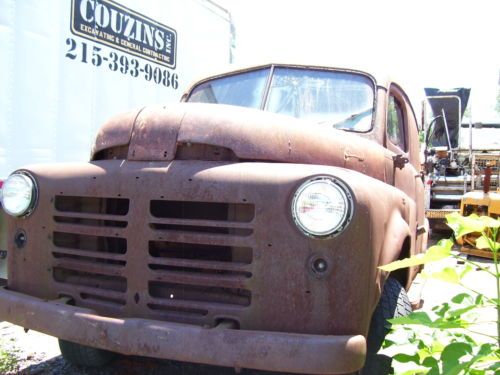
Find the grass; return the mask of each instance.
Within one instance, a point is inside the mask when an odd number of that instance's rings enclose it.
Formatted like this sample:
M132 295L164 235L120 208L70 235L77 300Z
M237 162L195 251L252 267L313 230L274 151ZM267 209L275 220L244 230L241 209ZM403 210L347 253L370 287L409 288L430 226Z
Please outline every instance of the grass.
M19 359L17 355L17 349L7 348L3 342L0 341L0 374L2 374L16 371L19 366Z

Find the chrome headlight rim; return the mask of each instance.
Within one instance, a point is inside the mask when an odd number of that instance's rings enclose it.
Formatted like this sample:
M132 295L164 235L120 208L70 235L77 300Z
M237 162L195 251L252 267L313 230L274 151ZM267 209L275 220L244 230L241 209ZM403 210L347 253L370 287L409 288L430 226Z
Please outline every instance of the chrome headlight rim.
M2 209L8 214L14 217L19 218L25 218L29 216L35 209L37 205L38 201L38 185L36 179L28 172L24 170L17 170L9 175L3 183L2 190ZM5 207L5 189L8 184L9 179L14 176L23 178L26 181L31 185L31 198L28 204L24 210L19 212L14 212Z
M334 237L338 235L344 231L352 220L354 212L355 202L353 193L347 184L337 177L329 175L319 175L308 178L300 185L294 193L291 205L292 218L297 228L304 234L309 237L320 239L326 239ZM345 204L346 208L342 216L337 225L331 227L329 230L320 232L309 229L301 222L297 209L297 202L300 196L307 188L317 183L327 183L334 187L340 194Z

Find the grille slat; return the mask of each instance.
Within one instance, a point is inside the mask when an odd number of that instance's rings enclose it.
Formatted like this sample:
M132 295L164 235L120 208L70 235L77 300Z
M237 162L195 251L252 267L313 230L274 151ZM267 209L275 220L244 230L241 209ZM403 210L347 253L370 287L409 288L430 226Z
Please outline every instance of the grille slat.
M57 216L60 217L75 218L80 219L97 220L118 221L122 221L126 219L126 216L115 215L109 214L87 213L83 212L70 212L58 211Z
M118 276L113 276L94 273L86 272L80 270L68 269L61 267L53 267L53 277L56 282L72 285L79 287L83 286L97 289L101 289L121 292L125 292L127 289L127 282L126 278Z
M98 294L86 293L80 293L80 298L86 302L87 304L94 305L102 305L108 307L125 306L126 302L125 298L115 299L116 298L102 297L102 296Z
M75 218L63 216L54 216L54 221L58 223L78 225L89 227L97 228L101 227L116 228L126 228L128 223L125 221L97 220L93 219L89 219Z
M166 231L156 231L156 239L167 240L171 242L190 244L206 245L207 244L221 246L226 246L243 247L248 246L248 238L228 234L195 233L190 232L174 231L170 232Z
M151 271L150 273L153 279L157 281L176 283L187 285L206 286L235 288L237 289L247 287L247 277L228 275L213 275L195 274L178 271Z
M197 301L182 300L178 300L174 298L170 299L150 298L149 300L149 304L166 307L171 307L187 309L200 310L204 310L208 311L216 309L218 313L225 314L236 314L241 313L247 307L243 305L239 305L220 303Z
M60 259L55 258L57 259L54 263L54 267L61 268L68 270L72 270L84 272L94 273L99 275L116 276L124 276L124 267L122 266L106 264L89 262L84 261L80 260L68 260Z
M73 233L59 232L53 232L53 243L56 248L65 249L72 249L91 253L98 252L105 254L125 254L127 251L127 241L123 238L88 235L82 235Z
M56 231L82 235L91 235L107 237L124 237L125 233L122 228L118 228L97 226L92 226L73 224L60 223L56 223L55 228Z
M159 320L163 320L173 322L202 326L207 324L207 319L208 311L204 310L190 309L181 308L179 307L165 306L153 304L148 304L147 306L149 310L149 315L152 319Z
M181 259L165 258L155 258L151 257L149 260L149 265L162 265L178 267L189 267L198 269L215 270L227 271L242 272L249 272L250 268L247 263L234 262L228 263L230 262L205 261L201 260Z
M217 287L190 285L168 282L153 281L149 283L149 293L151 297L168 301L172 300L189 301L190 303L203 302L209 303L213 307L219 304L226 305L249 306L251 301L251 294L249 290L241 288Z
M223 228L252 229L252 224L244 223L236 221L227 221L207 220L203 220L171 218L158 218L152 216L150 219L151 224L155 224L159 225L163 224L193 226Z
M93 288L91 287L79 285L80 286L71 286L71 287L64 283L56 282L56 284L60 290L62 294L74 295L75 294L79 295L83 294L94 295L101 297L102 299L119 300L125 300L125 293L119 292L113 290Z
M61 247L57 247L57 252L53 252L53 254L57 254L74 256L98 258L99 259L117 261L121 261L125 262L126 260L125 256L119 254L105 253L100 252L96 251L91 252L83 250L78 250L67 248Z

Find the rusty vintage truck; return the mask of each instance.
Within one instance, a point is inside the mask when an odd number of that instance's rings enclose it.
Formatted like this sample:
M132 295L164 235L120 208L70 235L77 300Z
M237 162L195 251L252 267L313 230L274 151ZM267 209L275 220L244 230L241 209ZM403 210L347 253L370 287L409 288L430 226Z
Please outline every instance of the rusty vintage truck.
M0 319L58 337L64 358L81 365L100 365L109 359L111 352L243 368L314 374L352 373L360 370L367 374L385 373L386 359L375 355L386 332L385 319L410 311L406 291L418 270L413 269L387 274L376 267L424 251L427 239L419 154L418 125L409 99L399 85L356 70L292 65L269 64L235 71L198 81L184 95L180 104L144 108L119 115L106 122L98 133L89 163L32 165L13 172L3 185L3 208L8 214L8 284L0 289Z

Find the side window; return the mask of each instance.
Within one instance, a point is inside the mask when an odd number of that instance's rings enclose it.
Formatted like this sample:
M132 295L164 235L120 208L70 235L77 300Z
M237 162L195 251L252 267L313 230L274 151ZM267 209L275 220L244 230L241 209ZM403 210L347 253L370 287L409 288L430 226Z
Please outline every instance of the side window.
M405 151L407 150L404 121L403 111L401 102L391 95L389 99L388 113L387 120L387 134L389 139L392 143L400 148Z

